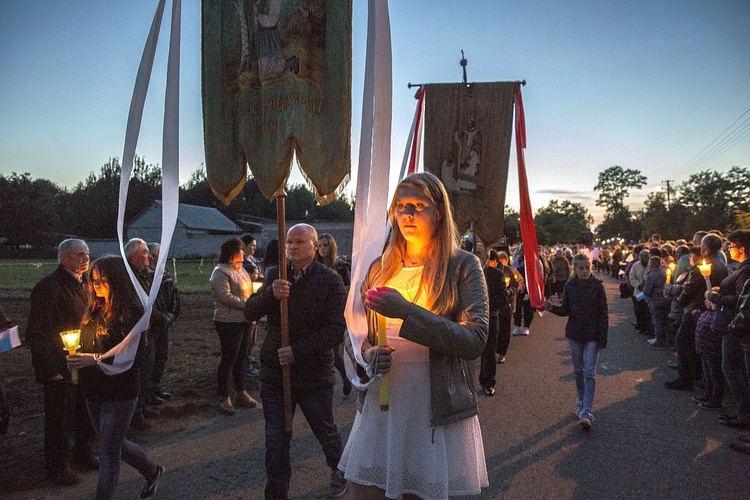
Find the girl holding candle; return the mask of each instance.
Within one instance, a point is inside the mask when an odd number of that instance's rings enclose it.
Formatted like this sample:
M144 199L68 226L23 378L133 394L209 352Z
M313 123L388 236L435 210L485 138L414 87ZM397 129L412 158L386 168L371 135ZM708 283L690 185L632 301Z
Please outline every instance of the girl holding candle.
M362 345L363 357L376 373L389 375L389 411L381 411L378 379L360 396L362 402L339 465L350 486L352 498L446 498L450 495L479 494L488 481L470 362L483 354L488 332L488 297L483 271L476 257L459 249L459 241L446 191L439 179L429 172L409 175L399 183L389 209L389 219L392 230L389 243L382 257L372 264L362 288L370 328ZM389 345L378 347L376 325L381 322Z
M139 390L139 371L145 352L143 334L134 361L129 369L117 375L108 375L99 369L99 364L111 362L112 358L101 358L102 354L117 346L126 337L143 313L143 308L127 273L124 262L120 256L104 256L91 265L90 276L91 308L84 320L81 330L81 349L67 357L69 368L79 370L79 382L86 399L86 405L90 419L99 439L98 454L100 466L95 499L108 499L113 497L119 478L121 460L137 469L147 480L139 498L150 498L155 495L158 482L165 470L163 466L155 464L137 444L126 439L126 434L136 407Z

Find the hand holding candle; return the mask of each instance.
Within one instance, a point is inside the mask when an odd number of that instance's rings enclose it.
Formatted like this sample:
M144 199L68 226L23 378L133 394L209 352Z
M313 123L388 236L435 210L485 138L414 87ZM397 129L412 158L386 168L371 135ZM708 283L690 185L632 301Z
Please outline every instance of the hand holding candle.
M63 349L69 352L69 354L76 354L76 350L80 348L80 329L74 329L61 332L60 334L63 344ZM78 373L76 369L71 369L71 380L73 384L77 384L78 380Z
M711 288L710 276L712 267L712 263L706 263L706 260L704 259L702 264L698 264L698 268L701 274L704 278L706 283L707 292L710 292ZM706 304L707 308L711 310L714 309L713 304L707 302Z

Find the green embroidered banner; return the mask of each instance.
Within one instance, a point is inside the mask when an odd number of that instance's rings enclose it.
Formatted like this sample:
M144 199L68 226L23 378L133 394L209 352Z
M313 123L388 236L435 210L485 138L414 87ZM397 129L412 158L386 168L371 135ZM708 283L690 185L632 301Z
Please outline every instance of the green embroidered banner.
M204 0L202 6L202 76L204 135L207 178L214 193L224 204L229 204L245 185L248 165L264 196L273 199L285 188L295 152L302 171L321 205L332 201L348 180L350 171L351 89L351 0Z

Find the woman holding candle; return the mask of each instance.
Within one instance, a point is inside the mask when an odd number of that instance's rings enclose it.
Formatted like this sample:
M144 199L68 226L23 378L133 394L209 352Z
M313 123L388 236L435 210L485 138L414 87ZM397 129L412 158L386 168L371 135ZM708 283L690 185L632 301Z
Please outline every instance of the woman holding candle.
M139 371L145 352L145 346L142 335L132 367L117 375L107 375L99 368L99 364L111 362L112 358L101 358L102 354L117 346L126 337L143 313L143 308L127 273L124 261L118 256L104 256L91 265L90 276L91 308L84 320L81 330L80 349L67 357L69 368L78 370L80 385L85 396L88 413L99 440L98 455L100 466L95 499L108 499L113 497L119 478L121 460L135 468L147 479L139 498L151 498L156 492L158 482L165 470L163 466L155 464L138 445L126 439L126 434L136 407L139 390Z
M672 293L678 293L677 302L683 309L683 316L675 339L678 361L678 378L664 384L667 389L676 390L693 390L693 381L703 378L702 360L696 350L695 335L697 324L697 317L692 311L701 312L706 309L704 295L707 290L707 281L713 286L718 286L727 275L726 265L718 255L722 245L722 241L720 237L714 234L708 234L702 237L700 248L700 256L694 255L691 251L691 263L695 265L690 271L683 285L672 285ZM700 265L711 267L707 269L709 276L705 277L701 274Z
M247 327L247 321L244 315L245 302L252 293L252 281L249 274L243 269L244 255L244 243L238 238L231 238L221 245L218 262L211 275L210 280L215 306L213 318L220 342L221 358L217 371L217 390L219 397L219 408L222 413L229 415L236 414L229 388L229 379L231 375L236 393L235 402L240 406L251 408L257 407L257 401L249 395L245 389L246 370L251 331Z
M362 405L357 414L339 466L349 483L352 498L446 498L450 495L479 494L488 481L470 362L481 355L486 343L488 327L488 297L483 271L476 257L461 250L446 191L439 179L429 172L409 175L399 183L389 209L389 219L392 229L389 243L382 257L373 263L362 287L370 327L362 344L363 359L375 373L389 375L388 411L381 411L378 379L361 396ZM376 326L379 322L387 337L388 346L378 346Z

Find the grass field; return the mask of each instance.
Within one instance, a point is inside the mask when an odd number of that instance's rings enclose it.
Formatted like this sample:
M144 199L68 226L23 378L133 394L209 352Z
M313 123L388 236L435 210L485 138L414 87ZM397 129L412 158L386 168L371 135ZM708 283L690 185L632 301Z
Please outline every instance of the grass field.
M40 279L50 274L58 265L56 260L49 259L45 260L26 260L0 259L0 290L31 290ZM167 270L174 278L176 275L176 284L180 293L190 293L211 291L208 280L215 265L214 259L200 260L168 261Z

